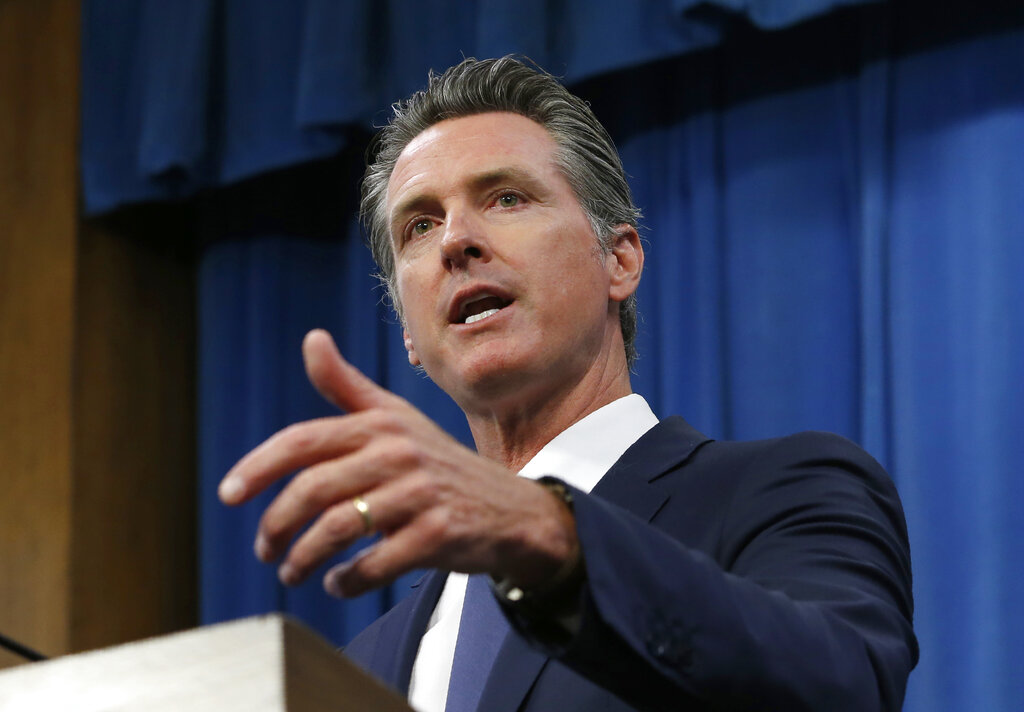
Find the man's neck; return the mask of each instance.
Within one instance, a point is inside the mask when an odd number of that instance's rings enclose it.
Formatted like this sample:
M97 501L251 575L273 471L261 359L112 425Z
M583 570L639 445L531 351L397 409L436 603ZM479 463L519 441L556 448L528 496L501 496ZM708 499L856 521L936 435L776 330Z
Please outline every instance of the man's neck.
M628 370L623 368L617 373L593 383L582 382L565 392L550 394L545 398L521 401L512 406L465 413L479 454L503 464L511 471L517 472L549 442L562 432L591 413L612 402L632 393Z

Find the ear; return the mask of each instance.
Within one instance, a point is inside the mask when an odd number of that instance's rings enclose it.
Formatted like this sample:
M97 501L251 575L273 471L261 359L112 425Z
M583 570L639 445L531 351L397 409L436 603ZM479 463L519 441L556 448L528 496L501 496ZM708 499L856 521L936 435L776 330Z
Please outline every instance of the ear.
M404 344L408 354L409 363L414 367L420 366L421 362L416 354L410 334L407 330L403 329Z
M636 228L627 224L622 224L616 227L614 241L610 253L605 257L610 279L610 285L609 296L612 301L619 302L624 301L635 292L639 283L644 263L644 253L641 241Z

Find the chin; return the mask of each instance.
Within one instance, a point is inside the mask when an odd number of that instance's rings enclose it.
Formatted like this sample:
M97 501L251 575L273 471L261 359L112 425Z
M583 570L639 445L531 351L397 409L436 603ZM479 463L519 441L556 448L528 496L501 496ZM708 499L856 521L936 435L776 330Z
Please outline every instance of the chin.
M435 375L431 368L426 369L428 375L460 405L472 403L486 403L496 405L502 401L523 393L527 387L540 381L538 377L547 370L538 356L537 349L530 348L513 350L495 347L477 349L471 354L463 354Z

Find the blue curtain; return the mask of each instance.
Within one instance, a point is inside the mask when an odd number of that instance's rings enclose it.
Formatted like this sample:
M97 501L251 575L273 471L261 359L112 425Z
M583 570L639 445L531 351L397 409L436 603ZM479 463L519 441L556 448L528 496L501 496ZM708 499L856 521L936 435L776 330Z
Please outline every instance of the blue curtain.
M352 142L349 130L385 121L390 103L422 87L428 69L449 67L465 56L498 56L511 52L523 53L569 82L715 45L727 38L731 24L739 20L774 29L819 15L839 6L866 3L874 0L647 0L638 3L613 0L365 0L86 0L83 7L82 178L87 213L103 212L129 202L173 199L295 163L333 156Z
M640 358L634 385L661 415L678 413L715 438L751 438L810 428L837 431L860 442L888 467L903 497L911 534L921 662L911 678L906 710L1017 710L1024 695L1024 526L1016 511L1024 495L1018 464L1024 460L1024 92L1024 11L1017 2L868 4L844 9L841 2L671 1L644 3L538 2L310 2L85 3L82 166L86 208L95 212L135 200L177 198L198 192L204 245L200 277L200 471L202 615L205 623L273 609L292 611L341 644L406 591L409 577L384 591L342 603L327 598L316 581L288 591L251 554L252 535L266 499L235 511L221 507L213 496L217 480L244 451L290 422L331 413L305 381L298 346L313 325L329 328L350 360L468 442L464 419L448 398L407 366L398 328L381 298L353 216L367 128L389 103L421 85L428 66L443 67L465 55L524 51L569 80L616 137L647 225L648 264L641 290Z

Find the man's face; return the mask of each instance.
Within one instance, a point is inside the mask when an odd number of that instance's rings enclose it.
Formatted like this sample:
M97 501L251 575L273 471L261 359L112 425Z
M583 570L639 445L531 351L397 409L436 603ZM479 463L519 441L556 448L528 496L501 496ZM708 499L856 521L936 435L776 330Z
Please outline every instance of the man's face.
M615 257L603 254L571 187L555 164L556 143L540 124L514 113L489 113L442 121L418 135L400 155L388 184L387 212L395 259L397 297L402 305L408 357L464 407L486 403L498 406L503 401L567 388L604 361L618 331L618 305L609 299Z

